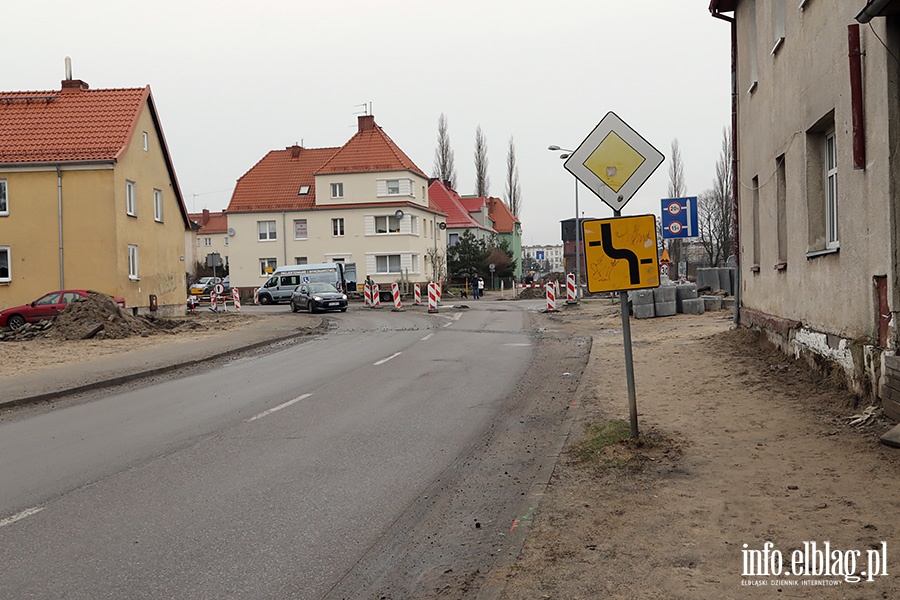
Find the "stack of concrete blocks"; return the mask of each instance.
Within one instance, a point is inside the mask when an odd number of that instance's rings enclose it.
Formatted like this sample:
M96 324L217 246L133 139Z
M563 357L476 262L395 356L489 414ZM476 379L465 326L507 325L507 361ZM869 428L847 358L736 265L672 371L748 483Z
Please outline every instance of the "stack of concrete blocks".
M723 290L728 296L733 295L735 284L735 269L728 267L712 267L710 268L701 268L697 270L697 282L699 287L708 287L712 290Z
M705 295L700 297L703 300L705 309L707 311L717 311L722 309L722 299L720 296L712 295Z
M655 309L655 313L656 317L673 316L677 313L677 286L672 283L667 285L662 285L652 290Z
M676 303L678 312L686 314L703 314L705 309L705 304L703 300L698 297L697 288L697 284L681 284L676 287Z
M656 316L653 290L637 290L631 293L632 305L632 310L636 319L641 319L652 318Z

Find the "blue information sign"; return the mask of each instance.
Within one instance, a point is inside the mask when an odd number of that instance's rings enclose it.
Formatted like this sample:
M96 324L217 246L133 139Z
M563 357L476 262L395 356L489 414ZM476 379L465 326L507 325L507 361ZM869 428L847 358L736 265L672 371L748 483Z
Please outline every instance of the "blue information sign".
M699 236L697 201L697 197L687 197L683 198L662 199L662 228L663 238L693 238Z

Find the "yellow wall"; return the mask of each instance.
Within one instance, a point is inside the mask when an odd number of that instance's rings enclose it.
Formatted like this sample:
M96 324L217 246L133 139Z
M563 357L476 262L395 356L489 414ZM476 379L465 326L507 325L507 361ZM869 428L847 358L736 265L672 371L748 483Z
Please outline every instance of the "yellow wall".
M145 104L128 149L114 166L110 163L62 167L63 287L92 289L124 298L128 307L138 307L142 313L149 305L149 294L156 294L161 308L182 306L185 299L184 263L180 260L184 254L185 224L149 109ZM16 171L0 169L0 178L8 181L9 216L0 217L0 246L10 246L12 282L0 285L0 309L30 302L44 293L61 288L60 277L57 175L55 167L20 167ZM137 218L126 216L125 179L137 182ZM139 245L139 281L129 281L127 244ZM161 189L163 196L163 223L154 221L153 188ZM145 130L149 135L149 151L142 150L142 134Z

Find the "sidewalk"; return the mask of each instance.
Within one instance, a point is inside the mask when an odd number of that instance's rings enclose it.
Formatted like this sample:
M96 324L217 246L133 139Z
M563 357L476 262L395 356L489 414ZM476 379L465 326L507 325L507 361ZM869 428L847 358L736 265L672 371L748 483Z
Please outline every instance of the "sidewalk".
M0 408L57 398L72 394L123 383L144 377L161 374L178 368L220 359L233 354L285 339L308 335L309 328L298 329L297 319L287 315L270 315L238 328L216 332L193 339L183 333L175 337L158 334L159 343L121 353L103 356L92 360L42 370L38 372L0 378Z

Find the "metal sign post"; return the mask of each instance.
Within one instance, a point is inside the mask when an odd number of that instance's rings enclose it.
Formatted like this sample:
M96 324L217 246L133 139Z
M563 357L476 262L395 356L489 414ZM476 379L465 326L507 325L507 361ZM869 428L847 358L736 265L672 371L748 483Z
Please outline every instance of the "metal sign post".
M585 274L588 284L588 291L619 291L621 309L631 435L634 439L639 436L630 324L627 290L657 287L659 283L659 269L656 240L656 221L653 215L637 217L622 217L621 209L665 159L662 154L616 115L610 111L566 161L565 168L614 210L614 219L585 221L581 224L585 258Z

